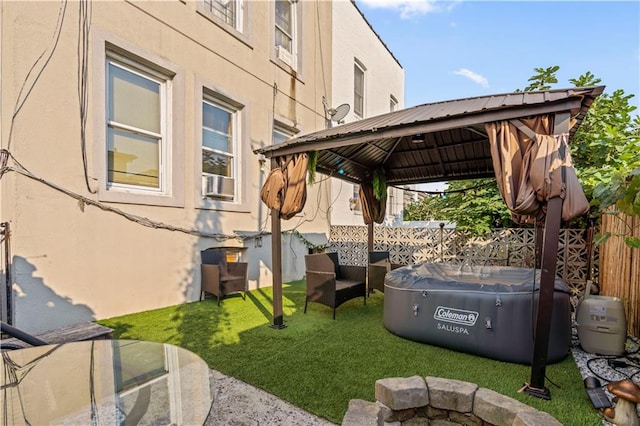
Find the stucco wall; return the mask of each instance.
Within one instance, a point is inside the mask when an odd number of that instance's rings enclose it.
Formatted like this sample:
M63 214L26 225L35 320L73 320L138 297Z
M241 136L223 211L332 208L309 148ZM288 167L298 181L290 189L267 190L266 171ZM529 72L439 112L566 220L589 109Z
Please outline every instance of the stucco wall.
M270 144L274 118L306 133L324 127L322 96L327 96L324 84L331 84L331 5L328 1L310 5L300 1L300 67L293 73L273 58L273 2L245 2L248 22L245 36L236 37L196 12L196 2L92 2L88 71L87 159L89 184L95 194L86 189L81 155L77 60L79 3L67 3L59 40L54 48L54 35L61 2L3 2L1 32L2 146L32 173L71 192L131 214L176 227L226 235L242 230L244 236L270 230L269 213L259 200L259 191L268 171L261 170L254 148ZM11 223L15 325L28 331L39 331L83 320L98 319L197 300L200 286L199 257L202 248L227 245L247 247L242 259L250 263L250 287L270 285L270 243L257 247L253 238L225 240L142 226L118 214L80 203L71 196L14 172L7 172L0 182L0 221ZM105 42L169 70L173 76L173 183L171 195L160 199L114 195L104 184L104 94ZM200 112L203 87L216 91L242 104L239 203L203 202L200 190ZM317 217L318 206L326 206L328 198L318 186L309 188L310 202L301 214L282 225L284 232L295 227L300 233L328 235L328 220ZM303 259L284 252L284 279L302 278ZM15 106L28 92L19 93L25 80L32 89L16 117L9 142L10 125ZM36 71L27 76L34 62ZM317 34L323 34L322 49ZM45 57L36 62L43 50Z
M350 111L343 121L350 122L358 119L354 113L354 64L356 60L365 67L364 118L390 112L390 100L392 95L398 102L397 110L404 108L404 70L381 41L351 1L333 1L333 37L332 52L333 62L332 98L329 106L334 108L344 103L350 104ZM333 225L362 225L362 216L360 212L351 210L349 200L353 195L353 184L332 179L331 187L332 201L332 209L331 220ZM387 219L390 223L393 214L400 214L402 210L402 198L401 191L390 188L390 193L397 202L392 207L387 207Z

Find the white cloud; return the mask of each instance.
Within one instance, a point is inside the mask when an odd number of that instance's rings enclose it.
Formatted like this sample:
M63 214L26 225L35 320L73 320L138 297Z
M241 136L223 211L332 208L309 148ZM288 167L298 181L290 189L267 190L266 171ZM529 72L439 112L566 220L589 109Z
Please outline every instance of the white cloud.
M402 19L408 19L415 16L424 15L428 13L441 11L443 9L437 4L437 0L358 0L358 2L372 8L378 8L398 10Z
M462 68L453 72L453 74L462 76L469 79L485 88L489 88L489 83L487 79L483 76L479 74L465 68Z

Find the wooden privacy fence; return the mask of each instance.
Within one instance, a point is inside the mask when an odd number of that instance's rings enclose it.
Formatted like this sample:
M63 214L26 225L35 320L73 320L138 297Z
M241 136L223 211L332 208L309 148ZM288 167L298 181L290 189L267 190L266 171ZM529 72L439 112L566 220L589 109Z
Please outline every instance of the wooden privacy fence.
M610 232L613 236L600 247L600 262L599 273L600 295L614 296L623 300L627 321L627 332L634 336L640 336L640 249L627 246L622 236L634 236L640 238L640 218L623 215L604 214L602 218L602 233Z
M483 238L473 237L463 232L453 229L375 226L374 231L374 251L390 251L391 263L412 264L427 262L445 262L469 265L496 265L530 267L534 264L535 229L495 229L488 236ZM582 295L588 278L595 279L589 271L593 263L593 250L588 250L587 231L583 229L561 229L559 241L557 273L571 289L574 295ZM330 251L338 251L341 261L346 264L367 265L367 226L343 226L333 225L330 230Z

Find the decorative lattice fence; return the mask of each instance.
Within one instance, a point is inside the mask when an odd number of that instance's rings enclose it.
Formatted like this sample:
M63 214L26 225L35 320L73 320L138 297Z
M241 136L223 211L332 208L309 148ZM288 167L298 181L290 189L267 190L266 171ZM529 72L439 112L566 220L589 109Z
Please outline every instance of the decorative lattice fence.
M489 235L482 238L474 237L454 229L398 227L375 226L374 231L374 251L390 251L391 263L412 264L427 262L445 262L470 265L496 265L530 267L534 264L535 229L496 229ZM592 262L588 262L589 250L587 250L586 230L578 229L561 229L559 239L557 273L567 284L575 294L582 294L588 277L588 270ZM338 251L341 261L346 264L367 265L367 226L331 226L329 242L331 251Z

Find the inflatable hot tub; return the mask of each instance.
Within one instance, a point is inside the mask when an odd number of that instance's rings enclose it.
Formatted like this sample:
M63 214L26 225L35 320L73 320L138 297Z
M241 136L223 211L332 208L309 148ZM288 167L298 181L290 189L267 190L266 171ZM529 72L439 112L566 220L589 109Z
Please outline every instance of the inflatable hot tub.
M540 270L498 266L457 266L439 263L426 263L394 269L386 274L384 286L384 325L390 332L405 338L502 361L530 364L533 356L535 315L533 306L537 306L539 292ZM569 290L561 278L556 278L553 301L553 308L547 361L551 363L562 360L569 352L571 339L570 298Z

